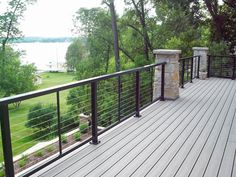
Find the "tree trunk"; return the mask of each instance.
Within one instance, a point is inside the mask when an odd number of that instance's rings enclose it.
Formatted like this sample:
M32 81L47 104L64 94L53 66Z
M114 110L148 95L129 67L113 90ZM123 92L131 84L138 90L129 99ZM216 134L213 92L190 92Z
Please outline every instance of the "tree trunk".
M117 72L120 71L120 63L119 48L118 34L117 25L116 18L116 14L114 5L114 1L111 1L109 5L110 10L112 18L112 28L114 39L114 50L115 58L116 70Z

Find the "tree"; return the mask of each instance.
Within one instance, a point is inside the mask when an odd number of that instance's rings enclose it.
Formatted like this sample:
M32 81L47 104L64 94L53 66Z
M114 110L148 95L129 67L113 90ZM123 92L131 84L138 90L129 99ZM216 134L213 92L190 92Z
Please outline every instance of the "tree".
M218 1L206 0L204 0L204 1L209 12L212 18L212 36L213 40L218 42L222 41L226 41L228 44L231 51L232 53L235 45L236 47L236 10L235 12L236 6L236 2L232 0L225 0L223 1L223 5L220 5Z
M5 76L0 82L0 89L3 97L9 96L13 94L18 94L27 92L36 89L36 87L34 83L36 74L36 70L35 66L31 64L27 65L22 65L20 60L19 58L20 54L19 52L15 52L12 48L8 47L5 50L5 57L11 59L6 60L5 65L5 72L4 76Z
M119 45L119 41L117 25L117 19L115 9L114 0L104 0L103 2L109 7L112 19L111 17L111 20L112 28L114 40L114 52L115 58L116 70L117 72L120 71L121 65L120 67L120 62Z
M147 60L149 60L149 52L153 50L153 46L152 46L148 32L147 22L147 16L148 12L145 8L145 5L149 2L146 0L137 0L139 1L131 0L125 0L125 2L127 5L131 5L133 6L133 10L131 7L129 15L131 19L128 21L127 25L134 30L140 35L142 36L143 40L144 55L145 55ZM134 18L135 15L138 18ZM140 25L138 27L137 23L138 24ZM138 20L138 23L137 22L136 20Z
M0 32L1 52L1 58L0 58L2 62L1 65L2 71L1 75L4 76L5 60L6 60L5 55L6 44L7 44L9 40L12 40L18 37L22 37L22 33L19 29L19 23L22 18L23 18L23 14L26 10L27 9L27 5L32 3L36 1L34 0L10 0L8 3L7 11L2 14L0 14Z
M66 53L66 58L67 70L70 71L75 71L77 66L82 60L87 58L87 53L86 49L85 42L84 42L79 38L75 40L69 45L69 46Z
M20 21L23 17L23 13L24 13L26 9L28 4L32 4L36 0L10 0L8 3L7 9L4 13L0 14L0 71L0 91L3 96L8 96L12 94L23 93L21 92L29 91L32 87L33 77L35 69L32 65L28 65L22 66L19 59L19 53L15 52L7 46L8 42L18 37L22 37L22 33L19 29L19 25ZM27 87L25 87L26 81L27 83ZM29 73L30 70L33 73Z
M50 134L50 130L51 131L53 127L53 123L55 122L56 112L56 107L52 105L43 105L42 103L38 103L30 108L28 113L26 127L28 127L34 129L36 133L34 134L36 135L43 139L47 138Z

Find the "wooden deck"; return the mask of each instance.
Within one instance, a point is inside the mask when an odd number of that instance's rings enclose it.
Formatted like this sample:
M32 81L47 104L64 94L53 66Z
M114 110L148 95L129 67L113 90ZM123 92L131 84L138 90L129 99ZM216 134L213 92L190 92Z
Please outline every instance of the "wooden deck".
M100 138L101 143L98 145L88 145L68 156L62 159L34 175L47 177L58 176L64 177L71 176L75 177L86 176L105 176L109 177L114 176L120 176L124 177L131 176L147 176L154 177L158 176L169 177L175 176L182 177L199 177L203 176L210 177L236 177L236 171L236 82L229 79L214 79L200 81L196 79L193 84L188 84L185 89L181 90L180 98L174 101L157 102L142 112L142 118L131 118L119 126L111 130Z

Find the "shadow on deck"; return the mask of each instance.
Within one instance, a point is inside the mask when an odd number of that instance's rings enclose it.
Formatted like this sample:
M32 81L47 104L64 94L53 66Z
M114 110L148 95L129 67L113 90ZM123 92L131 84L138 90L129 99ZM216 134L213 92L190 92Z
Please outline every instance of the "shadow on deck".
M236 176L235 154L236 148L236 81L224 79L211 78L207 80L194 80L194 84L188 84L185 89L181 89L180 98L174 101L156 102L143 111L141 118L131 118L120 125L110 130L99 138L101 142L99 145L87 145L70 154L32 176L42 176L46 177L57 176L122 176L161 176L166 177L173 176L186 177L184 176L198 177L203 176L212 177L219 176L223 177Z

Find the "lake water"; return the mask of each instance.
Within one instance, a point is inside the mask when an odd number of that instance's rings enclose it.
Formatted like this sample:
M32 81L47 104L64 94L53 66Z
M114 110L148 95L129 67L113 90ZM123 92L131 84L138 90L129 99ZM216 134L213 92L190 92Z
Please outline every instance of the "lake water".
M21 51L25 51L25 54L21 56L21 59L24 64L27 64L34 63L38 70L43 71L58 71L65 70L65 62L66 62L65 58L67 49L70 44L70 42L64 42L62 43L23 43L15 44L14 43L13 48Z

